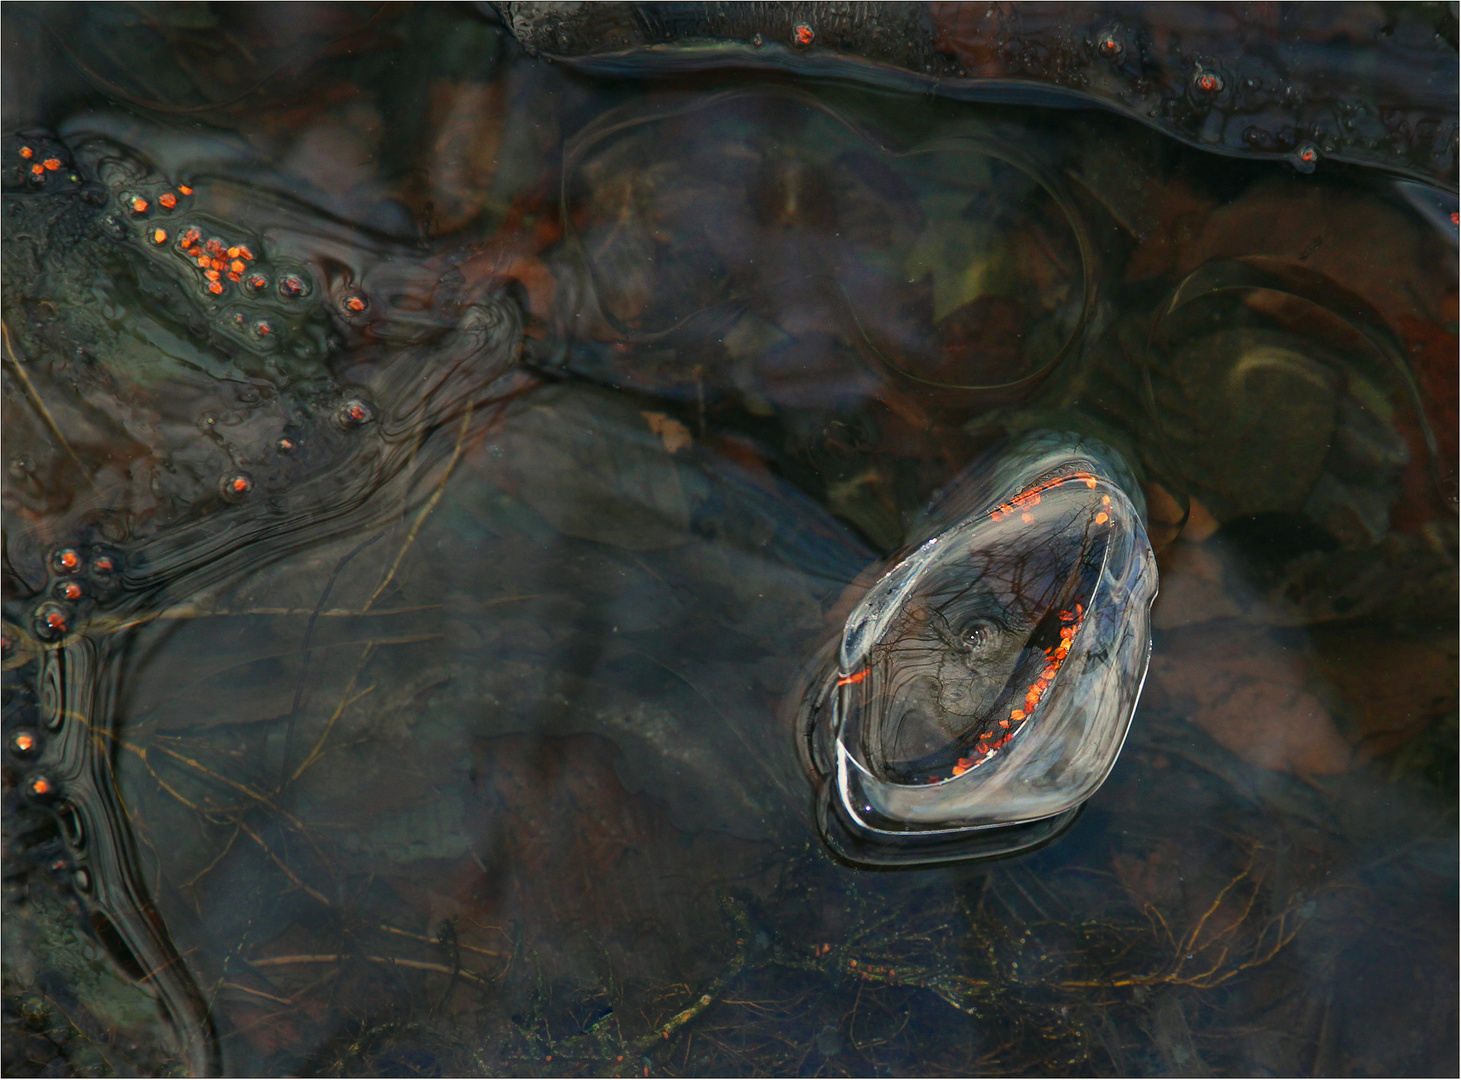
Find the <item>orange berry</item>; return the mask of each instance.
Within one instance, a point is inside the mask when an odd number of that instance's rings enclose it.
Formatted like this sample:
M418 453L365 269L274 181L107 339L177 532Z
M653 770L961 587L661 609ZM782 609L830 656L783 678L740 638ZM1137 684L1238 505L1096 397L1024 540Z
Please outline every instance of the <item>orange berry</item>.
M158 200L159 204L165 208L170 209L174 208L177 204L177 197L169 191L159 196Z
M50 158L43 162L44 167L49 171L57 171L62 167L62 163L60 159Z
M29 159L34 156L34 152L32 148L28 146L22 146L19 150L20 156L25 159Z

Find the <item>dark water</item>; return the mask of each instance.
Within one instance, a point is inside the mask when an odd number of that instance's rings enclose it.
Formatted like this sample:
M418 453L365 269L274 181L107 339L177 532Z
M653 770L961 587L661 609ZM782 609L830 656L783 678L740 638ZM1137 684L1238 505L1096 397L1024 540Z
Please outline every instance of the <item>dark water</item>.
M1455 20L1443 6L1312 8L1308 23L1219 23L1208 9L1174 7L1145 27L1132 12L997 9L1026 52L981 54L966 17L928 9L967 75L922 84L923 69L846 28L799 52L771 35L790 9L767 10L760 53L731 26L660 22L568 26L457 7L6 7L4 117L5 1067L7 1074L1448 1074L1457 1070ZM1117 769L1066 833L1039 851L999 861L881 874L839 864L821 846L791 725L808 672L934 493L1000 440L1051 426L1104 440L1136 473L1162 578L1147 686ZM1338 100L1351 126L1231 145L1219 118L1257 113L1220 89L1149 117L1104 83L1061 82L1070 35L1112 33L1147 57L1142 94L1209 70L1299 112Z

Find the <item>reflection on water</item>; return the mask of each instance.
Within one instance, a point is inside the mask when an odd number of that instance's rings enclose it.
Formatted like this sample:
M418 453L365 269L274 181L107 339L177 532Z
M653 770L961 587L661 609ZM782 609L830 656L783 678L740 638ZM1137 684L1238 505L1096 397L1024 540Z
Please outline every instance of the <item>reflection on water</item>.
M1455 1067L1455 134L1421 129L1436 81L1455 69L1453 19L1315 11L1313 28L1121 21L1102 33L1150 59L1150 86L980 96L979 78L1052 80L1077 25L1052 8L1019 24L1024 53L983 55L977 31L934 5L948 55L967 67L948 97L883 72L922 70L855 20L752 43L732 24L543 22L460 9L6 8L4 190L6 1071L454 1074L1443 1072ZM825 849L796 727L877 575L971 512L969 490L1049 430L1108 449L1113 486L1081 497L1080 514L1143 513L1162 579L1147 688L1112 776L1053 843L1005 860L892 873L852 869ZM884 673L857 680L878 775L940 792L984 775L1008 679L949 677L950 665L1040 677L1096 605L1093 580L1041 561L1107 548L1029 517L983 523L959 574L1017 534L1038 580L999 602L932 575L899 610ZM1223 98L1266 64L1313 92L1282 107L1333 99L1328 64L1357 28L1386 42L1319 167L1257 144L1238 154L1196 114L1240 119L1289 99ZM1146 124L1117 114L1183 72L1180 31L1233 59L1190 61L1225 82ZM1415 120L1390 154L1365 133L1368 113ZM1012 629L1021 603L1057 617Z

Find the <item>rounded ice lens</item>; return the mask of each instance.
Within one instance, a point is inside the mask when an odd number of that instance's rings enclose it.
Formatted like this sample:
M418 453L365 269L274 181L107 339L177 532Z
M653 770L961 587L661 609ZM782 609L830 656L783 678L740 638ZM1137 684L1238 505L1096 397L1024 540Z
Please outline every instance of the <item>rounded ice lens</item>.
M1065 825L1106 778L1118 755L1141 689L1150 650L1149 611L1157 586L1155 561L1144 529L1136 484L1115 452L1088 440L1040 433L1010 448L998 462L972 467L934 510L926 536L867 592L845 624L833 672L816 688L823 704L810 708L812 759L820 775L819 822L830 847L851 862L874 865L931 862L1003 854L1042 842Z

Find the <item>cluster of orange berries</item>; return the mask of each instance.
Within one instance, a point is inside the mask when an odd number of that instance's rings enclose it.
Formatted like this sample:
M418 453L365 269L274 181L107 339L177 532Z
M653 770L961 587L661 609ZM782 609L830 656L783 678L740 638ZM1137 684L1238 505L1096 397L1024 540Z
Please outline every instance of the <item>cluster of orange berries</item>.
M1098 487L1098 480L1086 473L1075 473L1062 476L1032 487L994 510L989 515L991 520L999 522L1019 511L1021 519L1026 525L1034 522L1034 516L1029 510L1042 502L1041 493L1061 484L1074 480L1082 480L1090 490ZM1101 495L1101 508L1093 518L1095 524L1102 525L1112 520L1110 495Z
M1095 489L1098 485L1097 480L1088 473L1079 472L1062 475L1034 486L1019 494L1009 502L998 507L990 513L990 519L998 523L1019 510L1022 521L1027 524L1032 523L1034 519L1028 509L1041 503L1041 493L1061 484L1074 480L1083 480L1088 488ZM1109 507L1109 496L1104 501Z
M209 292L219 296L225 291L224 280L239 284L248 268L248 263L256 258L250 247L245 244L226 245L217 238L203 239L200 230L190 226L177 237L178 251L201 269ZM158 228L153 231L152 241L160 246L168 241L166 229Z
M102 551L94 550L89 563L75 547L63 547L52 552L49 561L51 573L57 578L51 590L51 599L40 604L33 613L33 623L36 634L41 640L51 642L57 641L72 630L76 614L75 605L100 591L104 593L115 583L118 564L114 557ZM82 577L89 575L90 587L83 583Z
M63 166L61 159L52 157L37 161L33 160L37 152L32 147L23 145L19 149L19 154L24 159L33 161L29 170L33 176L42 176L47 172L59 171Z

